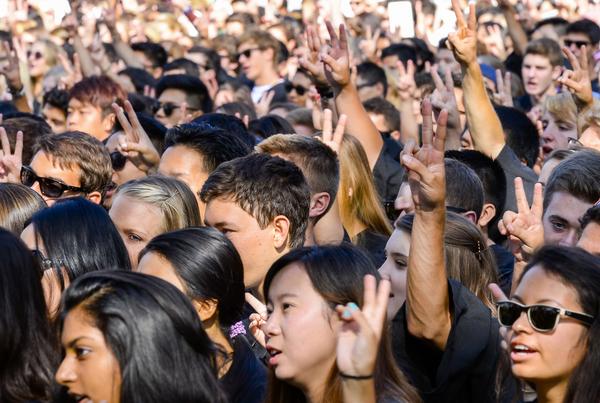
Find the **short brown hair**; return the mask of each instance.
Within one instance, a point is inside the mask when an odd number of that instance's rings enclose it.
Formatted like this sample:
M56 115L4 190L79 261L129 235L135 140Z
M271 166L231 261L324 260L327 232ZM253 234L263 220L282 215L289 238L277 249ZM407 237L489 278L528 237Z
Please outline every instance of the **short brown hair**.
M74 85L69 94L69 100L76 99L80 102L90 104L96 107L100 107L104 115L112 112L111 105L115 102L122 106L127 98L127 93L122 89L120 85L115 82L110 78L106 76L90 76L80 81Z
M256 151L272 155L276 154L280 154L297 165L303 173L309 186L311 193L327 192L331 198L330 204L327 210L331 207L336 197L337 191L339 184L339 165L336 153L326 145L317 139L296 134L290 135L279 134L270 137L264 140L255 147Z
M285 216L290 223L288 246L292 248L301 247L304 242L304 237L308 222L310 203L310 191L302 172L296 165L283 159L265 154L253 154L222 163L209 177L201 190L200 197L204 203L208 203L212 200L219 199L231 200L256 220L261 229L265 228L279 215Z
M75 166L81 170L80 177L80 186L87 194L96 191L103 193L112 180L112 168L111 159L107 149L100 141L85 133L76 131L72 131L56 135L45 135L40 137L34 147L34 155L41 151L52 157L53 163L64 169L71 169Z
M541 38L533 41L528 44L525 51L524 57L530 54L537 55L545 57L549 59L551 65L554 67L563 65L563 57L560 45L553 40L548 38Z
M277 39L267 32L257 29L251 29L243 34L240 38L238 47L245 43L254 43L259 49L264 50L269 49L273 49L273 63L276 64L278 60L278 55L280 48L280 43Z

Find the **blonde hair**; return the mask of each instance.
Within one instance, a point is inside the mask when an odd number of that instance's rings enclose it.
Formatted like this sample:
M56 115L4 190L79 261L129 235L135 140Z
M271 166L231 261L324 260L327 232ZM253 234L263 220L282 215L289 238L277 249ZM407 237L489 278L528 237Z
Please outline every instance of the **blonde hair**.
M116 195L122 195L141 202L147 203L159 208L163 214L162 227L162 233L195 226L201 226L201 220L198 205L193 193L189 187L184 183L174 178L159 175L155 175L135 180L129 181L118 188Z
M552 96L547 97L544 106L545 110L548 112L557 120L571 123L575 125L577 122L577 108L571 94L567 92L568 93L562 93Z
M357 221L364 224L370 230L388 236L392 234L392 227L381 204L376 190L366 154L360 142L354 137L350 135L345 135L339 152L340 170L340 184L338 194L338 201L342 222L345 228L351 228Z

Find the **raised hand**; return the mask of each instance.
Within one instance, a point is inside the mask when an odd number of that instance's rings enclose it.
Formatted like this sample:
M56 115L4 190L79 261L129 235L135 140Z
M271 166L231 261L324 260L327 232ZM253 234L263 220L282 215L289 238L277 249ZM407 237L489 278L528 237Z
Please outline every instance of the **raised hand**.
M448 113L445 109L440 112L437 122L437 131L434 136L432 116L432 106L430 101L426 99L422 103L422 114L423 118L422 135L423 146L419 147L413 140L408 141L401 154L401 161L408 171L408 179L416 212L427 212L445 208L445 176L444 157L446 133L446 128L448 117Z
M14 153L11 152L11 148L7 134L4 128L0 126L0 141L2 145L2 149L0 152L0 183L4 183L8 182L13 183L20 183L20 174L22 163L23 141L23 134L20 130L16 135L16 139Z
M312 75L312 79L315 85L328 85L327 79L325 75L324 67L319 58L319 53L324 46L320 37L317 31L314 27L308 26L306 28L306 42L308 51L304 56L299 59L300 65Z
M258 119L268 114L270 105L272 101L275 94L275 92L271 90L269 90L263 94L258 103L255 104L255 108Z
M401 101L413 101L417 87L414 77L416 69L413 61L409 59L405 68L403 63L400 60L397 64L398 77L396 85L398 95Z
M501 28L497 25L493 25L486 28L488 34L485 39L484 42L488 52L489 53L497 57L502 61L506 59L507 55L506 49L502 32Z
M501 70L497 69L496 72L496 90L493 96L494 101L496 104L508 107L512 107L514 106L512 94L512 77L511 73L507 71L503 77Z
M461 129L460 114L457 104L456 97L454 91L454 82L452 78L452 74L450 70L446 69L443 81L436 69L433 69L431 72L435 86L436 87L431 96L431 103L434 111L439 117L439 112L444 109L448 112L448 128Z
M449 47L453 52L456 59L462 66L467 66L477 62L477 39L476 32L477 26L475 10L475 3L469 3L469 9L468 24L465 20L461 9L459 0L452 0L452 6L456 16L457 26L457 31L448 35L448 41Z
M377 57L377 42L380 37L381 33L381 29L377 29L373 32L371 26L367 25L365 32L365 38L361 39L358 46L362 53L365 59L370 60L375 60Z
M320 55L320 59L324 65L325 76L330 85L338 90L345 87L351 83L350 58L347 36L345 28L342 23L339 28L339 38L330 21L326 21L326 26L330 36L330 46L322 48Z
M347 116L343 114L339 117L335 130L333 130L333 114L330 109L326 109L323 111L322 124L322 138L319 139L334 151L339 154L344 135L347 118Z
M593 102L593 97L590 76L588 70L588 64L587 51L585 46L582 46L581 51L581 60L578 60L576 56L567 47L563 47L563 52L568 59L573 69L574 70L565 69L558 80L559 83L565 86L574 97L580 107L585 107L591 105Z
M127 117L121 107L115 103L112 104L112 108L123 130L124 134L118 136L118 150L142 171L148 172L157 167L160 161L160 156L147 134L141 125L133 108L129 101L125 101L125 110Z
M262 330L262 326L265 325L268 318L267 309L265 305L250 293L246 292L245 297L246 302L255 310L255 313L251 314L249 318L249 329L254 338L264 347L266 346L266 339L264 331Z
M506 211L498 224L499 230L502 234L508 236L511 250L518 261L526 261L528 256L532 254L534 250L543 245L544 241L544 234L542 221L543 209L542 185L539 183L535 184L533 199L531 207L529 206L523 185L522 179L517 177L514 182L517 205L518 212Z
M3 44L4 51L7 56L8 60L6 64L0 68L0 74L4 75L6 79L9 88L13 91L20 91L23 87L21 79L19 66L20 62L17 52L12 50L8 42L4 41Z
M363 304L360 309L355 303L349 303L345 306L337 305L336 310L343 324L338 334L337 351L337 362L338 370L343 374L353 376L373 376L382 332L385 331L384 326L391 286L389 280L380 280L379 286L374 276L366 275L364 279L364 291Z

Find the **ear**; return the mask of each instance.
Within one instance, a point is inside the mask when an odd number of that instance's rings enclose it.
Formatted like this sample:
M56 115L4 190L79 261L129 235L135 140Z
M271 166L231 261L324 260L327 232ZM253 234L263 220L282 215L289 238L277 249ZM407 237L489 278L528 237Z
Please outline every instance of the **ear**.
M475 212L473 211L468 211L464 213L462 213L462 216L466 218L473 223L477 225L477 217Z
M563 68L562 66L556 66L553 69L553 71L552 76L553 80L557 80L560 76L562 72Z
M329 194L325 192L321 192L313 195L311 197L309 214L309 218L319 217L319 216L323 215L329 206L331 201L331 198Z
M208 321L214 318L217 313L217 300L209 300L203 301L201 302L196 300L192 300L192 303L201 320L203 321Z
M285 249L288 245L290 225L289 219L282 215L277 215L272 222L273 232L273 241L274 245L277 250L281 250Z
M111 112L103 118L101 123L102 125L102 130L108 134L110 134L113 128L116 121L116 116L115 114Z
M266 58L274 64L275 64L275 59L276 59L275 55L275 50L271 48L268 48L263 51Z
M87 199L93 203L98 205L101 204L102 198L101 192L95 191L86 195L86 199Z
M477 224L481 228L485 228L494 217L496 214L496 209L494 205L490 203L485 203L483 207L482 212Z
M397 141L400 141L401 137L401 135L400 131L396 130L395 130L390 133L390 137Z
M379 83L378 82L375 86L375 89L376 87L378 93L380 93L382 98L384 97L384 88L383 84Z

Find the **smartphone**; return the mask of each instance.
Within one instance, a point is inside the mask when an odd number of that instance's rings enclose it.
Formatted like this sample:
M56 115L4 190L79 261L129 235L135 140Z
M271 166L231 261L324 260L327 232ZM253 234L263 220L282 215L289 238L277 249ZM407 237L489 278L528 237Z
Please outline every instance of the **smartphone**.
M415 23L411 1L401 0L399 1L392 1L388 2L387 10L389 18L390 32L394 33L399 29L402 38L411 38L415 36L415 31L414 29Z

